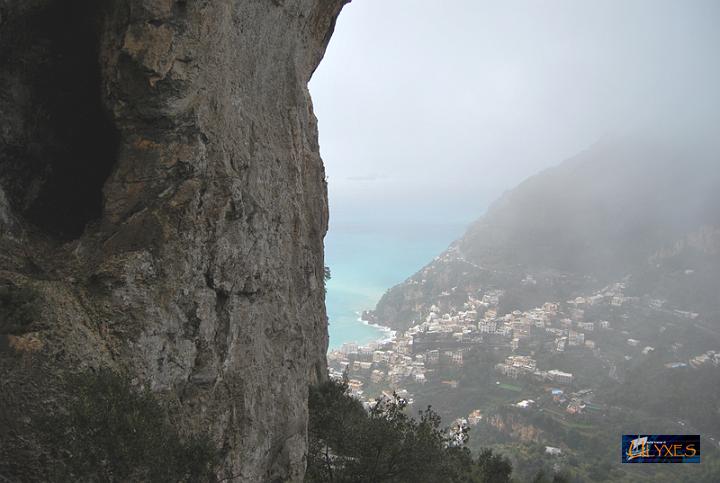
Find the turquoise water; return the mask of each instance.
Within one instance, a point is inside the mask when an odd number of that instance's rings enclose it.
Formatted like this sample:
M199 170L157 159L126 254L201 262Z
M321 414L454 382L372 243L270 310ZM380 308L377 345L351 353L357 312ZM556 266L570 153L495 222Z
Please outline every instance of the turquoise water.
M461 223L424 223L400 224L393 222L371 223L332 223L325 241L326 253L326 264L331 268L332 278L328 283L326 300L329 319L330 349L338 348L345 342L355 342L362 344L386 337L387 333L377 328L364 324L358 320L363 310L372 309L386 290L401 282L428 263L463 233L465 225Z

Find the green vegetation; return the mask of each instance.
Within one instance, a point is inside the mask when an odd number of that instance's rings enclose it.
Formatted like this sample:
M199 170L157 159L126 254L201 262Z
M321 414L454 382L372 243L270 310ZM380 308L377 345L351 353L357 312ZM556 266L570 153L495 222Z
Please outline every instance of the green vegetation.
M309 404L310 413L308 466L306 482L453 482L509 482L512 468L508 460L485 449L474 460L466 447L467 431L463 429L454 432L441 428L441 418L430 408L421 412L417 420L406 413L406 402L397 396L379 401L368 413L360 402L348 395L346 383L328 382L311 389Z
M522 392L522 388L518 386L505 383L502 383L497 386L502 389L506 389L515 392Z
M705 433L716 434L720 433L720 421L718 417L718 408L720 404L720 371L715 367L703 367L695 369L687 367L673 369L665 367L665 363L675 360L674 353L665 349L656 349L627 370L625 381L608 396L609 401L616 404L631 407L638 400L643 401L643 409L654 416L687 421L690 425L702 429Z
M509 407L500 409L497 413L507 426L514 424L519 428L534 429L539 436L537 441L519 441L484 421L474 428L470 448L475 449L472 442L481 441L499 454L509 459L512 465L514 478L520 481L531 481L541 473L549 476L556 469L570 482L620 482L624 481L665 482L677 481L716 482L720 473L718 453L713 444L704 435L701 465L625 465L620 463L619 452L620 436L646 430L651 434L692 434L694 430L679 426L669 426L665 420L647 413L643 404L638 410L614 411L610 417L591 422L583 423L560 413L544 407L542 411L530 411ZM562 448L562 455L550 456L545 453L545 445Z
M657 349L646 355L637 355L630 361L622 361L623 383L609 379L601 358L589 357L588 352L572 351L560 354L540 349L535 355L541 367L555 367L575 373L582 387L595 388L595 402L583 414L569 415L560 404L553 402L546 386L530 379L504 380L493 369L495 362L502 359L502 354L487 350L470 350L462 367L436 368L436 379L455 379L460 383L453 389L438 383L408 386L416 401L434 406L446 421L463 416L478 408L485 417L473 430L468 446L474 453L488 447L511 462L515 481L532 481L535 477L553 478L558 473L573 482L602 481L720 481L716 445L708 436L717 434L716 412L720 383L715 367L668 369L664 364L679 358L654 340L647 339ZM656 434L703 434L703 461L701 465L624 465L620 464L618 453L620 435L634 432ZM512 407L519 399L534 399L537 404L534 408L524 409ZM545 454L545 445L561 448L562 455L553 456ZM624 336L617 331L620 340L613 347L627 348ZM681 359L700 351L693 346ZM523 389L519 393L507 388L505 384ZM631 323L618 318L614 326ZM609 342L602 347L611 347Z
M71 390L75 395L67 413L50 417L45 422L50 446L57 449L60 464L55 467L54 481L141 481L164 482L193 481L214 481L213 469L218 459L217 450L206 436L181 437L168 420L167 412L149 391L134 391L127 377L110 370L103 369L96 372L87 372L73 378Z

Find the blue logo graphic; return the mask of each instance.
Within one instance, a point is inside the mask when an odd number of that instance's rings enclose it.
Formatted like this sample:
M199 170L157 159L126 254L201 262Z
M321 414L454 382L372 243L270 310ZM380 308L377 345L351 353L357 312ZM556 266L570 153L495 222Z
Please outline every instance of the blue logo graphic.
M622 435L622 463L700 463L700 435Z

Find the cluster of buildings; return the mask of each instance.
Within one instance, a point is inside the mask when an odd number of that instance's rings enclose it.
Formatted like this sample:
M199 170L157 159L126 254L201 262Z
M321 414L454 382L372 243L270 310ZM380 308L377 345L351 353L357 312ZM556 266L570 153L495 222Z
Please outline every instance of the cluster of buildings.
M577 415L600 411L604 408L598 405L593 402L594 394L591 389L585 389L567 394L566 395L562 389L552 389L552 397L554 402L564 407L566 413L573 415Z
M711 350L699 355L694 357L689 360L689 364L694 368L699 368L703 366L708 365L720 366L720 351Z
M426 362L427 358L425 354L413 354L412 347L412 338L405 335L396 335L391 341L383 342L373 342L369 344L360 346L353 343L346 343L338 350L333 351L328 354L329 369L330 378L341 379L347 374L350 378L348 382L349 389L353 395L364 401L370 401L365 394L367 387L371 385L375 388L374 393L381 392L377 388L390 388L396 393L410 396L402 386L404 382L426 383Z
M444 292L430 308L423 320L401 333L397 333L388 341L372 343L362 346L348 342L328 355L330 377L340 378L347 370L350 390L363 401L369 387L374 395L383 390L408 391L403 388L413 384L425 384L437 368L451 366L460 367L465 364L467 353L473 348L478 346L506 355L504 362L495 365L494 370L508 378L530 377L542 383L564 386L573 385L574 374L555 369L540 369L531 354L540 347L561 353L572 350L590 350L596 357L601 357L595 338L603 339L602 332L613 330L609 321L597 319L598 308L607 307L611 309L637 304L642 299L625 295L626 284L618 281L588 296L579 296L564 303L547 302L536 308L499 315L499 305L504 294L503 290L485 290L475 295L469 294L462 307L443 305ZM692 367L699 367L708 364L720 365L720 352L710 351L692 358L689 363ZM582 413L586 405L583 399L568 400L566 411L572 414ZM665 300L652 299L642 306L652 310L673 312L665 308ZM623 330L628 346L642 348L641 342ZM458 381L436 381L456 388ZM532 277L525 277L523 284L537 284ZM675 315L691 318L697 315L689 312ZM655 349L648 346L641 350L646 354ZM468 422L480 416L479 411L475 418L468 417ZM594 314L586 319L586 311Z
M461 310L442 311L436 304L431 306L425 320L383 343L377 342L362 346L352 343L346 343L339 349L328 354L330 376L340 378L346 370L352 376L348 383L352 392L362 398L368 385L373 385L397 389L408 383L425 383L434 368L441 365L462 366L465 361L465 354L472 348L482 344L488 347L516 352L520 350L524 341L537 333L548 334L556 338L554 343L561 352L565 347L581 346L594 349L596 345L578 330L595 331L595 323L580 321L577 328L569 318L560 318L561 312L558 304L549 302L540 307L526 311L517 311L498 317L498 306L503 295L503 290L487 290L479 297L469 296ZM573 375L556 370L540 371L534 366L535 362L528 357L517 355L509 357L505 364L498 365L497 370L513 379L528 372L541 379L562 384L571 384ZM572 301L574 311L585 302L578 299Z
M495 369L504 376L516 379L517 378L524 375L532 376L539 381L547 381L568 385L573 383L573 374L565 372L553 369L554 370L543 371L537 369L537 362L529 356L521 355L511 355L506 358L505 362L496 365Z

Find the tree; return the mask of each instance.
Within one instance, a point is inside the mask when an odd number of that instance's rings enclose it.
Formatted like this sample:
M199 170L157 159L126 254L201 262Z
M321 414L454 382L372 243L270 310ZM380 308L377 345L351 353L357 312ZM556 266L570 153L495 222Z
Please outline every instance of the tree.
M429 407L420 413L418 419L407 415L407 402L396 395L381 399L366 412L362 404L347 393L347 382L328 382L311 389L309 404L310 413L307 482L468 482L508 481L512 468L507 460L486 449L475 462L464 444L467 440L467 431L464 427L451 430L442 427L441 417Z
M473 478L471 481L481 483L507 483L511 482L512 464L504 457L494 453L489 449L484 449L479 454L475 463L472 474Z
M533 483L567 483L569 482L568 478L564 475L560 473L555 473L552 478L548 477L544 470L540 469L532 480Z

